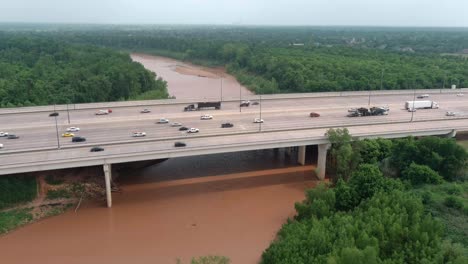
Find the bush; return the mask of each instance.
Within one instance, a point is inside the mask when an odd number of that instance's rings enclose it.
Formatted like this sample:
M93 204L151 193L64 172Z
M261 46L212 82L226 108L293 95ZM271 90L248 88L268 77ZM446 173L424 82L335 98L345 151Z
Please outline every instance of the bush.
M459 198L451 195L451 196L446 197L446 199L444 201L444 205L451 208L457 209L459 210L463 208L463 201Z
M19 203L28 202L33 200L37 196L37 191L36 178L29 176L22 175L18 176L4 176L0 177L0 209L12 206Z
M413 185L417 185L426 183L433 184L440 184L443 182L443 178L436 172L429 167L425 165L419 165L414 163L410 163L412 164L406 169L402 172L402 177L405 179L410 181Z
M60 189L56 190L49 190L47 193L47 199L51 199L67 198L71 198L71 194L68 190L64 189Z
M424 207L419 199L413 195L398 190L389 192L379 192L348 213L340 212L334 212L330 216L319 219L314 217L300 221L292 221L285 224L279 233L277 238L263 254L261 264L325 263L466 263L466 259L458 249L449 243L443 243L441 238L443 231L442 225L424 212Z

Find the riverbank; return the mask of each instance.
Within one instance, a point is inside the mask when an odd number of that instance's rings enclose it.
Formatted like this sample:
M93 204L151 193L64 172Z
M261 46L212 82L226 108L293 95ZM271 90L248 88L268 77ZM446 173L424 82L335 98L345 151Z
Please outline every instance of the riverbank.
M225 99L230 98L238 98L241 96L252 95L253 93L237 81L235 77L227 73L223 67L216 67L212 68L196 65L186 62L169 58L138 53L132 53L131 58L145 66L145 68L156 73L158 77L163 78L167 83L167 89L170 96L174 96L178 99L197 99L217 97Z

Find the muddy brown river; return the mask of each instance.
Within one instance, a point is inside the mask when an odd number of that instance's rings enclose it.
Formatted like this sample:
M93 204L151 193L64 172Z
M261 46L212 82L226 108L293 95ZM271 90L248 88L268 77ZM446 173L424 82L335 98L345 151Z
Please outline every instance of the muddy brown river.
M304 190L316 184L313 165L298 166L295 155L288 156L282 148L281 150L264 150L170 159L164 162L144 169L123 173L117 181L120 185L121 192L113 194L113 207L108 210L103 202L88 202L82 205L78 211L70 210L62 215L45 219L26 226L0 237L0 247L1 263L113 263L177 263L177 259L189 264L192 257L208 255L220 255L229 257L234 264L257 264L263 252L287 218L294 216L294 202L304 199ZM179 75L166 75L162 71L157 74L170 82L170 92L177 96L195 96L190 92L184 91L188 86L172 88ZM202 86L203 90L217 88ZM309 154L306 160L314 160ZM193 78L208 78L189 75ZM239 86L232 85L238 92ZM153 58L145 55L145 60ZM159 59L155 58L154 66Z

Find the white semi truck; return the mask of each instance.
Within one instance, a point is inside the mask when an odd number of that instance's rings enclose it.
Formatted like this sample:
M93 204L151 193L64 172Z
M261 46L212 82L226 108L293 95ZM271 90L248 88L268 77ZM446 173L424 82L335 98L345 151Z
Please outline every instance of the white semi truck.
M435 109L439 108L439 106L437 102L431 101L406 101L405 105L405 109L409 109L407 110L414 109Z

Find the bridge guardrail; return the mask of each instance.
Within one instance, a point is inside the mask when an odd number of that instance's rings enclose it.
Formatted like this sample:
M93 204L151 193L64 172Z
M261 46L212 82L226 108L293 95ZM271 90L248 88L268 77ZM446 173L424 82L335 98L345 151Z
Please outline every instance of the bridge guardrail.
M37 106L13 108L0 108L0 115L5 114L29 113L36 112L47 112L60 111L77 110L130 107L145 107L160 105L181 104L188 104L200 101L219 101L220 97L206 97L204 98L182 99L166 99L154 100L132 101L110 102L104 102L80 104ZM272 94L262 94L262 100L269 100L292 99L326 97L362 96L368 96L370 91L344 91L342 92L329 92L307 93ZM421 93L434 94L454 94L462 92L468 92L468 88L462 88L458 89L427 89L415 90L417 95ZM370 90L371 95L384 95L413 94L414 90ZM249 100L254 101L259 100L259 95L251 95L240 98L243 100ZM235 102L240 101L238 97L223 97L223 102Z

